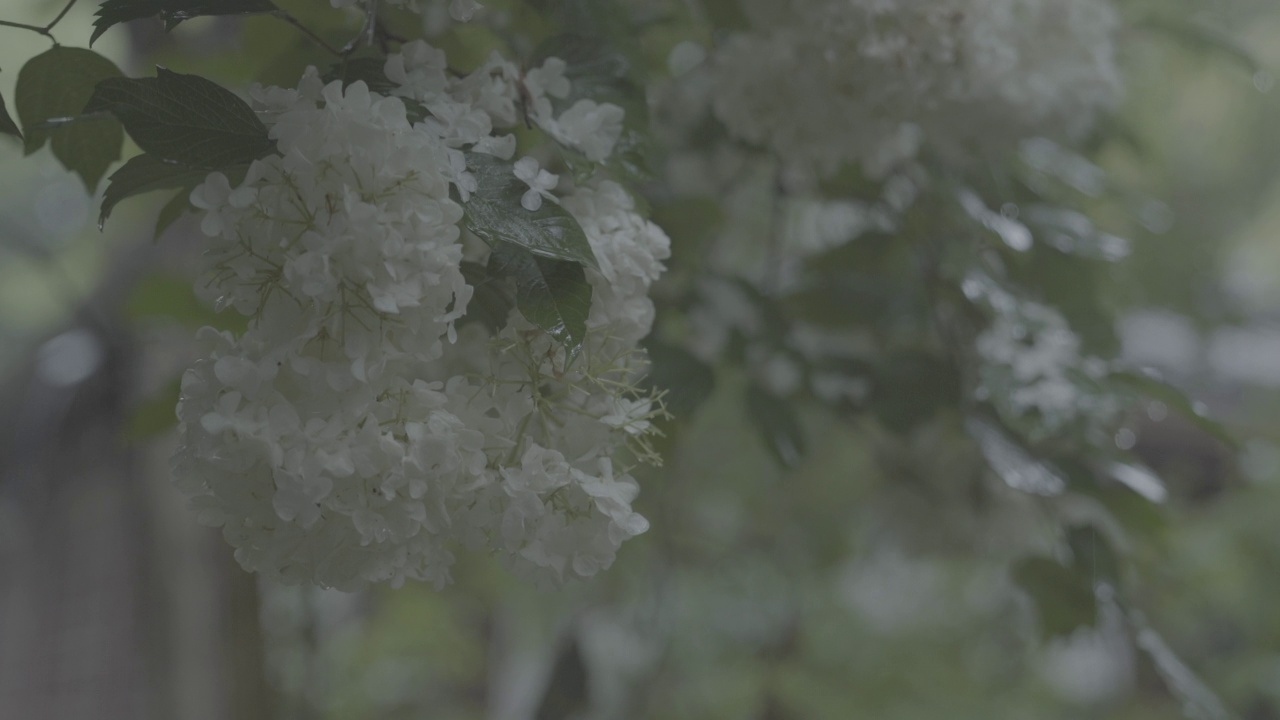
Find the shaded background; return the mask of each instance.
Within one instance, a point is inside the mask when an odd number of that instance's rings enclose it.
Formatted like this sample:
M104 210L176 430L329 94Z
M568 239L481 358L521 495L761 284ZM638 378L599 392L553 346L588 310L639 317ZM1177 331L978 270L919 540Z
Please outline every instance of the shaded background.
M239 570L216 533L198 527L166 480L174 381L191 356L192 329L214 319L190 296L190 268L199 244L188 221L155 245L149 228L164 198L123 205L103 233L93 226L96 204L45 149L24 159L17 144L0 139L0 579L0 717L233 719L395 718L1053 718L1280 717L1280 535L1273 519L1280 514L1280 141L1280 91L1272 90L1280 63L1280 9L1260 0L1205 3L1193 20L1212 31L1189 38L1136 27L1121 45L1128 70L1128 102L1116 121L1134 142L1107 144L1093 156L1113 187L1090 210L1108 229L1132 240L1132 254L1095 291L1116 315L1124 357L1160 368L1244 440L1241 454L1229 451L1187 421L1149 408L1116 434L1117 444L1133 447L1175 489L1166 509L1124 519L1159 526L1129 551L1145 616L1128 622L1153 632L1127 632L1118 608L1102 604L1093 626L1059 638L1042 638L1029 600L1013 589L1005 567L1026 537L1046 532L1031 499L1010 493L978 507L946 482L967 456L922 438L918 449L866 426L836 426L808 416L812 448L797 472L779 471L743 416L741 390L730 376L667 447L668 465L644 479L639 508L654 525L596 582L551 593L525 588L483 560L460 563L457 585L440 594L419 586L352 594L267 586ZM242 84L266 66L288 83L302 57L276 24L193 20L169 37L142 22L103 37L97 47L134 76L156 62ZM18 66L48 44L39 36L0 29L0 90L9 95ZM46 18L61 4L24 0L5 4L5 18ZM83 2L61 26L66 37L89 23L92 4ZM920 485L890 483L885 464L911 468Z

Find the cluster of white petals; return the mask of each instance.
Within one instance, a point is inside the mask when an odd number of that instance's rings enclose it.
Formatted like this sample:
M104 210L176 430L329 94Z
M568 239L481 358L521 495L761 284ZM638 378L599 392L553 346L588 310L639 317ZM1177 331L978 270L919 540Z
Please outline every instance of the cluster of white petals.
M857 162L875 175L916 154L923 142L944 153L972 146L1000 147L1027 135L1078 135L1091 125L1098 112L1114 105L1120 97L1120 82L1114 54L1118 16L1110 0L760 0L741 0L753 28L731 35L710 57L714 112L735 136L770 148L784 159L826 174L845 162Z
M1083 422L1087 428L1108 422L1119 409L1114 399L1097 391L1097 382L1107 370L1105 362L1082 355L1079 339L1060 312L1043 304L1017 299L973 276L965 284L965 289L972 299L983 300L994 312L993 322L976 339L976 349L981 365L979 394L988 401L1009 421L1021 426L1035 439L1047 437L1074 423Z
M215 304L251 318L242 337L204 330L210 352L184 375L179 410L181 445L174 458L175 481L207 524L220 527L243 567L282 581L348 589L370 582L424 580L443 586L459 548L496 553L517 573L547 585L591 576L611 563L621 542L646 530L648 522L630 508L639 488L623 464L648 452L649 419L660 410L652 396L634 389L647 362L637 343L650 330L654 309L646 294L669 252L667 236L639 215L624 189L608 181L582 185L557 198L555 178L534 163L515 166L536 200L559 203L582 224L600 268L587 270L593 292L584 349L575 357L513 309L499 332L466 316L476 291L463 276L463 260L481 260L486 250L460 232L464 201L476 188L464 150L512 158L515 139L494 132L519 122L520 70L497 56L473 74L460 78L447 76L444 54L419 41L390 57L385 69L399 96L373 94L363 82L325 84L311 70L296 89L256 89L252 96L277 145L277 153L255 162L238 186L215 172L191 194L209 244L199 292ZM542 94L568 93L550 60ZM585 129L574 140L598 148L599 132Z

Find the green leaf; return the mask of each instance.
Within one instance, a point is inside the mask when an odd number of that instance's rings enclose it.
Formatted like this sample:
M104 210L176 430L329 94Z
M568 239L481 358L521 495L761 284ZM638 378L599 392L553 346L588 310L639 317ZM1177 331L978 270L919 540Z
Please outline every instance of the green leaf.
M1107 467L1108 474L1117 482L1151 503L1164 503L1168 497L1168 490L1163 481L1150 469L1138 463L1111 462Z
M1131 392L1138 397L1161 402L1182 415L1193 423L1201 430L1233 450L1239 449L1239 441L1219 422L1205 415L1201 409L1187 397L1183 391L1159 378L1142 371L1122 370L1110 373L1109 380L1120 388Z
M104 194L99 219L99 228L103 225L117 203L125 198L157 190L193 186L203 181L210 171L164 161L150 154L143 154L132 158L110 176L108 186Z
M125 431L125 439L134 442L146 440L161 435L177 425L176 409L180 396L180 378L175 378L162 390L134 410Z
M79 116L99 82L121 77L120 71L111 61L88 49L57 46L30 59L18 74L15 96L16 111L25 131L25 151L29 156L50 141L55 156L66 168L78 174L90 192L94 191L108 167L120 157L124 135L119 123L108 117L87 119L53 128L41 126L49 121Z
M489 271L492 276L512 278L516 286L516 307L527 320L545 331L566 348L570 357L576 356L586 335L586 320L590 311L592 288L586 279L584 269L580 263L543 257L514 244L500 242L493 245L489 261Z
M0 134L6 134L22 139L22 134L18 126L8 112L3 96L0 96Z
M123 123L131 138L146 152L166 161L209 170L216 170L251 161L269 154L274 147L265 127L248 105L233 93L202 77L176 73L158 67L156 78L112 78L99 82L84 112L110 111Z
M158 214L153 234L153 241L158 241L165 231L184 214L192 208L189 197L195 186L186 186L179 190L161 209Z
M480 322L494 335L506 326L511 309L517 305L513 285L504 278L492 275L485 266L475 262L463 261L461 265L461 271L467 283L473 287L474 294L467 306L467 312L460 322L463 326L469 322Z
M268 0L104 0L95 13L94 30L90 39L90 45L111 27L119 23L156 16L163 20L167 31L183 21L200 16L261 14L277 12L278 8Z
M1168 643L1150 625L1143 614L1136 610L1127 609L1126 616L1132 626L1135 644L1142 652L1141 657L1149 660L1168 690L1180 702L1183 717L1201 720L1231 720L1236 717L1210 687L1182 660Z
M1068 457L1056 457L1053 464L1068 477L1072 492L1092 498L1101 503L1107 510L1124 528L1128 538L1132 540L1136 537L1153 539L1161 537L1165 533L1168 518L1159 505L1133 491L1131 487L1114 478L1114 471L1102 472L1086 464Z
M542 258L578 263L594 268L598 265L584 230L569 212L557 204L546 200L537 211L530 212L521 205L521 198L528 189L526 184L515 176L512 164L483 153L468 153L466 165L477 181L477 188L464 205L466 228L496 250L502 245L508 244L522 248Z
M678 418L691 415L697 407L709 398L714 389L715 375L711 367L683 348L651 339L644 343L650 361L649 370L645 379L645 386L652 389L667 392L664 398L667 409Z
M784 400L754 385L748 388L746 399L749 416L761 432L766 442L766 446L783 467L790 468L797 466L805 453L806 440L802 425L790 404Z
M904 434L933 417L942 407L957 405L959 397L959 379L953 366L941 358L922 351L909 350L890 354L876 369L870 397L870 405L878 420L891 431Z
M116 24L159 15L165 4L164 0L104 0L95 13L94 30L90 38L90 46L108 29Z
M974 416L965 420L966 431L974 439L991 469L1011 488L1036 495L1049 496L1059 495L1066 489L1067 481L1062 472L1049 464L1036 458L1024 447L994 422Z
M1082 213L1071 209L1046 205L1031 205L1023 208L1020 218L1033 232L1037 240L1047 244L1060 252L1085 258L1107 262L1115 262L1125 259L1130 253L1130 242L1123 238L1106 233L1095 227L1091 220Z
M1012 574L1016 583L1031 596L1037 608L1041 632L1046 639L1068 635L1079 627L1095 625L1097 620L1097 602L1092 582L1084 571L1079 568L1071 569L1045 557L1034 557L1020 562L1014 569Z

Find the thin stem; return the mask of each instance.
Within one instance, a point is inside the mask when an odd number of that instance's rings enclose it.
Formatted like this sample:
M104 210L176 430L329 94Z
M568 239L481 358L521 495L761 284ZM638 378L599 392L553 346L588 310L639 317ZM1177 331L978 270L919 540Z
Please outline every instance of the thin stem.
M296 18L285 11L282 10L272 13L273 16L293 26L326 51L338 57L344 57L347 53L332 46L322 38L304 25Z
M8 21L0 20L0 26L29 30L51 38L51 35L47 29L39 26Z
M51 31L68 13L76 3L78 0L69 0L67 3L53 20L44 28L46 32Z
M0 26L26 30L31 31L49 38L56 45L57 41L52 34L52 29L62 21L78 0L68 0L68 1L53 20L44 26L0 20Z
M278 10L270 14L275 17L293 26L329 53L343 60L344 71L346 61L351 54L360 47L365 44L372 46L378 36L379 26L377 11L377 0L368 0L365 22L356 36L339 49L330 44L296 18L286 11Z
M344 58L352 53L362 45L372 46L375 39L375 31L378 24L377 0L367 0L367 6L365 22L359 33L348 42L342 49L341 53Z

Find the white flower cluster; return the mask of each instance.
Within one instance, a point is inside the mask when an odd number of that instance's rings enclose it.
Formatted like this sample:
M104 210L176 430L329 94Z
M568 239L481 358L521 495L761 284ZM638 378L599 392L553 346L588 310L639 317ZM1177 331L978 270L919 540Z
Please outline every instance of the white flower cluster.
M755 29L732 36L711 56L713 105L718 118L739 138L768 146L784 159L826 174L846 162L858 162L875 175L914 155L923 142L944 153L973 145L1009 146L1010 140L1035 134L1077 135L1088 128L1099 111L1113 106L1119 99L1120 82L1114 56L1118 17L1109 0L943 0L741 0Z
M1088 430L1108 421L1118 409L1113 399L1098 391L1097 382L1107 367L1102 360L1081 356L1079 336L1072 332L1066 320L1057 310L1042 304L1017 299L976 275L965 281L965 291L972 299L984 299L994 311L993 323L977 337L976 350L983 363L980 374L979 397L991 402L1006 420L1023 427L1034 440L1046 437L1082 420Z
M474 137L481 127L509 127L526 120L537 125L560 143L579 151L594 163L610 157L623 129L624 109L616 105L580 98L558 116L554 113L553 100L571 97L571 83L565 75L566 63L558 58L547 58L542 65L522 73L517 65L494 53L483 67L458 82L448 79L445 53L422 42L416 42L405 46L389 59L386 68L387 77L400 85L400 96L421 101L434 117L435 124L442 124L462 138ZM508 158L514 147L514 138L508 138L509 142L500 147L512 149L502 152L483 139L481 149Z
M277 146L277 154L255 162L237 188L222 174L213 174L191 194L209 241L201 294L252 319L241 338L207 329L202 334L213 348L183 377L175 481L207 524L220 527L243 567L279 580L347 589L371 582L417 579L445 585L458 547L497 553L516 572L543 584L588 577L610 564L621 542L646 530L648 523L629 506L639 488L619 460L645 456L658 404L634 387L646 362L636 343L650 330L654 309L646 294L669 252L667 236L637 214L625 190L607 181L579 187L563 198L550 194L554 177L525 163L537 200L561 203L583 226L600 269L587 271L593 293L583 349L576 358L513 310L504 329L496 334L466 316L476 289L466 282L462 262L485 253L460 234L463 207L450 197L451 186L464 199L477 188L462 150L512 156L514 141L493 131L517 122L518 69L497 58L469 77L447 78L442 54L419 41L388 60L386 71L406 100L427 109L422 121L412 122L403 99L372 94L362 82L325 84L310 70L296 90L261 88L253 96Z

